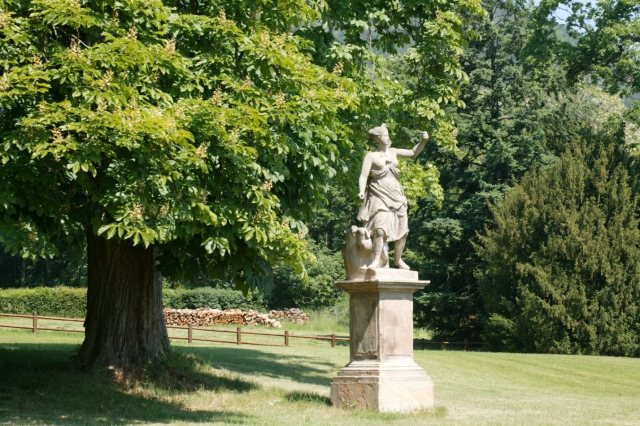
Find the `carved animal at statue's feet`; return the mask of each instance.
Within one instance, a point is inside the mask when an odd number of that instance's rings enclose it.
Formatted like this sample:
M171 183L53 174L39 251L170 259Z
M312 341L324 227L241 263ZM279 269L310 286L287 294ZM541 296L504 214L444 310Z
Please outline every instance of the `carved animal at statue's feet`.
M348 280L365 278L360 268L389 268L388 246L385 242L380 258L378 262L374 261L373 245L370 234L365 228L359 227L353 225L345 229L345 244L342 249L342 254L344 261L347 278Z
M346 279L349 280L363 278L362 273L359 268L365 267L373 262L374 257L372 243L369 232L364 228L359 228L353 224L345 230L345 244L342 249L342 254L344 261L346 273Z

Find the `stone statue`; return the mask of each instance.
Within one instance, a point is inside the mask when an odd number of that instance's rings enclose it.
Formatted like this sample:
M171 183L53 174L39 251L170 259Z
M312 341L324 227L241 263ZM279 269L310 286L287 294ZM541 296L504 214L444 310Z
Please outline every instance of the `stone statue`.
M368 132L377 145L377 150L366 154L359 179L359 198L364 201L358 215L361 226L351 225L345 231L345 244L342 249L347 279L334 282L335 286L349 294L350 363L338 371L331 384L330 399L334 407L360 407L385 412L410 412L434 408L434 383L426 372L413 361L413 293L425 287L430 281L419 281L418 271L412 271L401 258L408 234L407 201L399 181L398 159L416 157L427 142L428 134L423 131L421 141L410 150L392 148L386 126L382 124ZM398 268L389 268L388 241L395 241L395 264Z
M402 256L408 233L407 201L398 179L399 175L398 158L414 158L421 152L428 139L428 133L423 131L421 141L411 149L400 149L392 148L386 124L380 126L372 129L368 132L377 146L376 150L367 154L364 159L359 181L359 197L363 202L357 218L363 223L364 228L350 227L346 229L347 239L343 252L348 279L354 279L358 275L355 270L364 267L371 269L388 268L388 242L395 242L395 258L394 263L398 268L408 270L409 266L402 260ZM367 234L371 236L371 243L365 238ZM370 259L371 263L362 263Z
M421 141L410 150L392 148L386 125L369 130L369 134L377 144L377 149L365 156L359 180L359 198L363 200L358 216L362 226L351 225L345 231L345 244L342 249L347 279L334 282L335 286L349 294L350 362L336 374L331 384L330 396L333 407L355 407L372 409L382 412L408 412L434 408L434 383L425 371L413 361L413 293L425 287L430 281L420 281L418 271L413 271L401 260L408 233L407 201L399 181L398 158L414 158L420 153L427 141L429 135L423 131ZM395 241L395 264L398 268L389 268L388 241Z

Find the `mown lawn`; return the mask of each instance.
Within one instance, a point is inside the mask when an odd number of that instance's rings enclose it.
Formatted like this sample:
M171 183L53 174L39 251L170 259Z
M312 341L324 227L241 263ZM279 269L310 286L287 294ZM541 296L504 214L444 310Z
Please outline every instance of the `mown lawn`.
M37 336L28 331L0 329L0 424L197 424L336 425L347 424L370 425L394 424L455 425L640 425L640 359L574 356L533 355L431 350L415 352L416 362L426 369L436 385L436 407L435 411L398 415L386 415L356 410L336 410L328 405L329 384L334 373L348 362L348 347L332 348L324 342L296 342L309 347L288 347L239 346L226 344L173 342L175 355L171 360L170 374L160 374L141 382L117 383L104 372L85 374L74 371L69 362L78 348L83 335L42 331Z

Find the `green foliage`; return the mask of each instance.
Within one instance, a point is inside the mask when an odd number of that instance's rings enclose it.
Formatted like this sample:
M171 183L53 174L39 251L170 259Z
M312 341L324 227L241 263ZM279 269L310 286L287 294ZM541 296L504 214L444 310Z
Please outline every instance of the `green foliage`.
M473 17L485 14L478 0L437 2L413 1L398 3L364 0L344 1L330 1L322 13L322 23L298 28L295 33L312 41L314 48L314 62L352 79L358 86L360 102L356 115L348 111L341 116L352 125L354 140L360 142L363 148L368 139L366 130L385 121L390 129L396 147L411 147L419 140L420 131L428 130L437 145L448 151L455 151L455 135L452 131L453 121L448 106L458 104L461 86L468 77L460 68L459 55L468 40L477 36L472 24ZM327 198L326 207L316 208L316 217L310 224L311 238L337 252L343 244L343 229L356 218L356 185L360 162L353 162L348 176L336 178ZM423 158L413 163L402 165L401 179L413 211L419 199L433 200L439 206L443 196L437 169ZM356 153L356 159L362 159L363 151Z
M463 106L455 112L459 153L454 154L433 144L427 145L425 155L439 169L444 198L441 210L434 200L423 199L419 202L417 212L410 217L410 234L408 245L414 255L409 264L418 268L420 275L431 280L431 284L421 293L416 294L415 312L418 324L433 330L435 338L452 339L479 339L482 328L481 318L483 305L474 271L485 267L472 245L477 233L494 222L487 203L498 204L505 193L535 162L546 164L553 161L556 149L584 118L577 111L570 93L554 92L561 83L561 77L552 66L527 70L527 54L525 49L532 35L532 11L524 1L509 2L498 0L484 3L489 15L472 22L482 39L470 42L461 59L463 71L469 76L469 82L463 86Z
M627 151L620 146L624 133L615 129L600 135L589 134L582 140L574 140L572 145L551 168L537 168L526 174L521 183L506 195L502 204L494 208L495 228L487 230L478 249L489 265L481 274L481 289L487 312L484 336L494 349L533 352L640 356L640 236L638 212L638 198L635 193L637 169L631 168Z
M327 248L333 253L339 252L344 242L344 231L348 225L354 221L357 215L359 206L355 202L357 192L357 186L352 183L356 180L345 181L343 182L337 182L329 187L327 203L324 205L315 209L314 216L314 220L309 223L309 237L317 243Z
M439 169L445 197L442 210L438 210L432 201L422 201L410 224L411 234L409 245L415 255L412 264L419 268L421 276L428 277L433 283L417 296L415 310L418 323L434 331L434 337L450 339L480 338L483 326L484 304L476 274L487 269L486 261L478 255L472 243L477 241L476 234L496 225L488 203L499 205L504 195L534 164L547 165L567 149L586 127L598 132L607 126L610 120L619 121L625 116L625 144L637 145L637 127L619 98L608 95L599 88L577 83L565 67L568 56L567 49L577 40L569 38L566 47L562 41L563 29L553 25L542 31L540 19L548 3L535 7L523 1L492 1L483 3L488 12L488 18L473 23L482 39L470 42L461 59L463 69L469 76L469 84L464 86L462 100L466 106L455 113L460 154L455 156L433 145L428 146L426 155Z
M82 246L87 228L108 238L131 239L136 243L161 246L161 268L166 275L178 276L203 271L220 278L230 270L238 285L269 285L269 263L283 259L300 272L309 255L305 248L303 219L310 217L312 206L322 200L328 178L346 169L352 145L349 128L337 117L343 111L357 108L355 83L310 62L308 41L287 32L320 16L318 10L305 1L293 1L283 9L249 2L200 2L196 12L180 3L173 10L159 1L19 1L1 1L0 54L0 161L0 242L13 254L31 258L58 254L57 241Z
M431 199L437 208L441 208L444 196L442 188L439 183L440 174L438 170L434 165L429 163L423 164L413 161L401 161L399 164L401 184L408 203L409 213L415 213L418 208L418 204L419 200Z
M12 289L0 290L0 312L6 313L30 315L35 311L40 315L79 318L84 318L86 313L87 295L86 289L68 288L64 287L50 288L41 287L34 289Z
M199 308L226 309L237 309L246 310L253 309L264 310L264 307L252 300L247 299L241 292L229 289L203 287L190 290L176 289L167 289L163 290L163 306L168 308L179 309L195 309Z
M87 287L87 269L86 252L79 255L73 251L62 248L58 256L52 259L27 259L0 252L0 288L25 287L57 287L61 286L70 287Z
M563 60L569 81L575 83L588 76L596 83L604 87L611 93L622 93L628 94L640 92L640 47L638 43L640 36L640 3L632 0L604 0L593 3L575 0L543 0L537 12L537 37L532 40L535 45L531 49L539 55L533 55L537 60L542 56L549 56L553 50L557 51ZM558 25L563 25L569 36L568 40L553 39L549 44L549 36L555 33ZM571 11L568 17L564 20L559 19L554 11L559 8Z
M270 309L294 308L293 307L316 309L333 306L345 294L333 285L334 280L344 279L344 264L340 252L335 253L316 243L310 242L309 246L316 259L314 262L310 262L305 265L308 272L308 277L306 281L291 268L283 264L274 265L274 280L276 284L271 293L267 295L267 302Z
M469 40L478 38L475 21L486 15L479 1L471 0L436 2L413 1L394 3L378 1L351 0L347 1L330 1L322 16L322 26L318 25L299 28L296 32L314 43L314 61L350 78L359 85L360 105L357 115L347 114L347 119L352 123L354 140L366 140L366 128L386 122L391 132L396 147L412 147L419 139L420 131L428 130L434 143L444 151L452 154L456 152L456 133L454 129L452 110L464 104L460 102L461 88L468 80L468 75L461 66L460 55ZM354 223L356 212L354 185L359 167L358 163L351 169L351 179L337 180L328 198L327 208L317 209L318 217L310 225L310 236L335 252L343 245L343 231L348 224ZM402 164L401 179L412 213L428 202L436 208L442 205L444 195L439 182L440 175L435 165L425 160L424 155L418 161ZM293 303L293 297L286 297L287 303Z
M459 104L460 86L468 78L461 68L459 57L468 40L478 36L470 22L473 18L484 15L480 0L425 1L419 0L397 2L362 0L331 0L323 14L323 27L310 28L305 31L314 41L317 51L327 52L325 61L344 64L345 73L360 82L363 90L363 101L374 108L363 111L364 119L387 122L393 130L395 122L403 129L404 137L395 137L403 143L407 143L407 138L416 130L428 130L438 144L454 152L456 146L455 137L451 134L453 120L446 106ZM376 53L397 55L401 50L403 54L397 59L407 71L402 79L387 71L386 61ZM334 35L338 33L342 37L340 44Z
M87 288L75 288L59 287L51 288L39 287L32 289L12 289L0 290L0 312L31 315L35 310L42 315L67 317L84 318L86 314L87 298ZM260 299L256 297L245 297L240 291L207 287L192 289L163 289L163 306L176 309L191 309L202 308L256 310L264 311L265 307Z

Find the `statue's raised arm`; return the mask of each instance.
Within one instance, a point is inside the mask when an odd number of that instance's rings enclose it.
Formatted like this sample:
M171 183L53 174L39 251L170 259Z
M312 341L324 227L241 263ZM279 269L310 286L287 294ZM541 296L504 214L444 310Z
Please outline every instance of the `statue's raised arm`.
M406 149L395 149L398 158L414 158L418 156L424 147L429 137L428 133L426 131L422 132L421 141L417 144L410 150Z
M360 250L373 251L365 256L355 256L359 259L367 259L367 264L359 265L352 265L352 270L356 267L367 267L372 269L389 267L388 251L388 242L395 242L395 257L394 264L401 269L410 269L402 258L408 232L407 201L399 181L398 158L414 158L422 151L428 139L428 133L423 131L421 141L411 149L399 149L391 148L391 142L386 125L382 125L372 129L368 133L377 145L376 150L367 154L364 159L359 181L359 192L358 197L363 200L357 219L362 222L362 228L352 227L348 228L347 233L355 237L347 236L347 244L343 253L349 277L349 262L356 261L353 255L349 257L347 252L350 239L354 241L362 241L370 236L372 244L356 243ZM357 232L360 236L355 238Z

